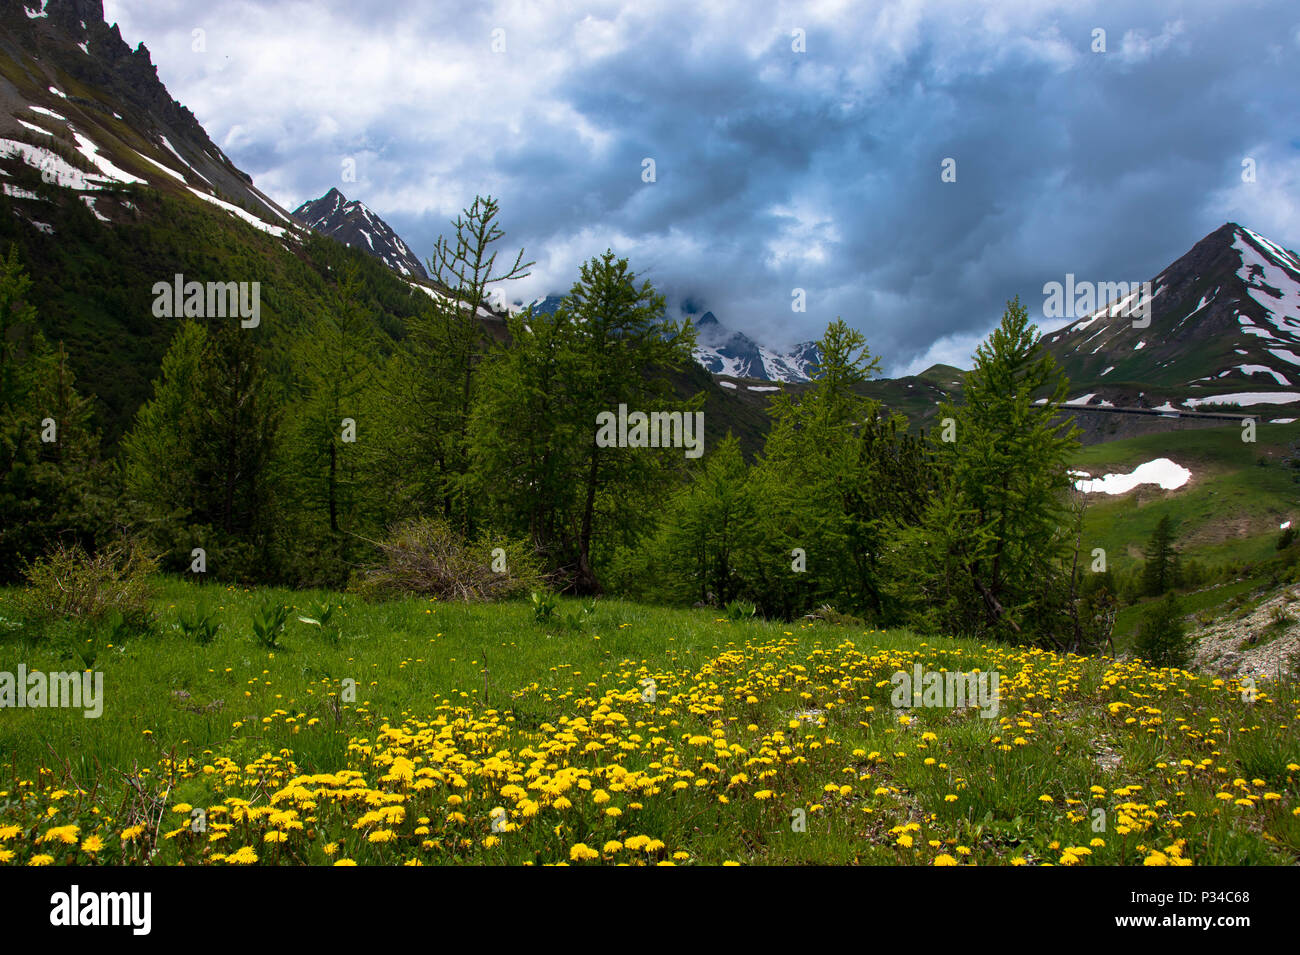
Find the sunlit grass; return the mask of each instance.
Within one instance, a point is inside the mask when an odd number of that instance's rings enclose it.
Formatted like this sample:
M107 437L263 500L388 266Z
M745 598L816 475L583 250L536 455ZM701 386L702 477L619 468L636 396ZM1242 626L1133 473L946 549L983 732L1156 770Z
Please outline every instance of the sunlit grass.
M0 862L362 863L797 862L900 864L1294 864L1300 851L1296 688L1266 685L1251 704L1232 681L1120 662L818 624L728 622L720 611L684 611L602 600L583 628L561 630L536 622L529 604L463 605L413 599L369 606L336 594L231 588L172 581L161 588L158 633L95 649L107 699L101 719L59 709L3 710L0 721ZM996 719L934 707L901 712L891 706L891 674L919 662L932 669L999 671L1003 699ZM0 643L0 671L69 669L66 654L11 634ZM293 610L275 651L254 642L253 619L271 601ZM200 604L212 611L221 629L204 647L172 623ZM328 598L337 607L338 639L297 618Z

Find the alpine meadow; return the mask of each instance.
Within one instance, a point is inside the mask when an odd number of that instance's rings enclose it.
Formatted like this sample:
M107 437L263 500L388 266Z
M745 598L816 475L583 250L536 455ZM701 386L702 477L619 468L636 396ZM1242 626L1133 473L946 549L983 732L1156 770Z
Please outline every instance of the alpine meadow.
M1234 867L1300 865L1300 413L1300 109L1292 91L1300 22L1292 6L1263 0L1249 22L1216 5L904 2L750 8L742 4L379 4L6 0L0 22L0 871L47 867L31 907L2 892L16 918L153 935L184 907L175 893L243 892L304 918L357 892L318 884L113 880L115 867L431 866L762 865L1099 868L1126 882L1092 904L1097 925L1246 926L1265 899ZM972 891L1052 915L1066 883L1027 887L1013 874ZM960 874L926 873L885 897L910 912ZM1194 883L1147 867L1233 867Z

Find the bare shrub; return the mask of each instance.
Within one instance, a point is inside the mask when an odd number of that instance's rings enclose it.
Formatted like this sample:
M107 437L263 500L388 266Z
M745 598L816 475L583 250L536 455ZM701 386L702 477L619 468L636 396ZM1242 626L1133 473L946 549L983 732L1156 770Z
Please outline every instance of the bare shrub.
M541 585L541 576L531 549L525 542L484 538L471 542L464 539L442 518L418 518L395 525L385 540L376 543L381 555L380 560L354 577L350 589L366 598L380 598L405 595L419 595L451 600L476 601L500 599L526 592Z

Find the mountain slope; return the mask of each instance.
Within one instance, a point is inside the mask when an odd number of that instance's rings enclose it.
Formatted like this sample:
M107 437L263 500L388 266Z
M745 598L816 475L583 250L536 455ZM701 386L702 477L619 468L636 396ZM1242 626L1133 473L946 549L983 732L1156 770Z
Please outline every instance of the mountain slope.
M260 324L251 331L273 367L283 365L287 342L304 318L330 307L334 290L333 270L349 257L359 260L364 302L379 331L396 339L428 299L377 262L303 228L266 196L215 146L188 109L176 102L163 86L143 45L131 51L115 28L104 25L98 0L34 0L31 8L6 3L0 17L0 253L13 245L33 283L31 295L45 338L63 344L78 390L94 398L97 421L110 445L123 433L146 397L179 320L155 317L153 287L183 274L186 281L260 284Z
M1227 223L1198 242L1192 249L1153 278L1150 323L1142 328L1143 318L1114 315L1104 306L1045 338L1046 345L1062 362L1076 396L1092 395L1091 401L1148 407L1191 408L1217 403L1244 406L1300 403L1300 257L1273 241L1235 223Z
M143 43L133 50L124 42L116 25L105 25L101 0L31 0L32 8L13 2L0 9L0 158L18 159L40 172L43 182L77 191L96 215L112 221L128 211L106 185L143 185L204 201L277 237L294 236L298 229L286 212L266 196L212 142L190 111L169 96Z
M187 281L260 283L260 323L250 331L272 372L287 381L293 339L302 323L334 306L335 276L346 261L359 268L361 305L381 336L400 341L414 317L443 296L422 274L403 275L391 262L312 231L272 202L213 143L189 110L169 96L143 44L131 51L116 28L105 24L98 0L30 0L0 7L0 254L13 245L32 282L31 296L44 337L62 344L78 391L94 399L97 422L110 449L130 426L137 409L149 396L162 359L180 321L155 317L153 288L181 273ZM753 452L768 422L761 410L736 404L702 370L692 369L677 382L681 396L706 392L710 440L734 429ZM478 314L489 336L500 341L506 332L501 315L482 308Z
M402 275L427 279L428 275L418 258L388 224L357 200L349 201L337 188L331 188L323 197L303 203L291 213L295 219L310 228L377 257L390 268Z

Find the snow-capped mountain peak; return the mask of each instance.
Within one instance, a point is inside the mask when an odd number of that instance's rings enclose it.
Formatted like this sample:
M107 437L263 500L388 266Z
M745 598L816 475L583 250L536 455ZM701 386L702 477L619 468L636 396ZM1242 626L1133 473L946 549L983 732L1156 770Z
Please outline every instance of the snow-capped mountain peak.
M742 332L734 332L720 322L712 311L707 311L695 320L697 335L696 360L707 370L716 375L791 383L808 381L820 358L815 342L801 342L788 352L782 352L758 343Z
M306 201L293 212L294 217L308 227L378 258L390 268L404 276L424 279L428 278L425 268L405 243L386 222L359 200L349 200L336 188L332 188L317 200Z
M1110 304L1102 303L1095 310L1045 338L1046 346L1059 358L1074 385L1107 401L1148 401L1151 395L1135 395L1139 383L1147 391L1191 408L1206 404L1239 405L1300 402L1300 305L1300 256L1254 231L1230 221L1200 240L1193 248L1150 280L1149 315L1114 314Z

